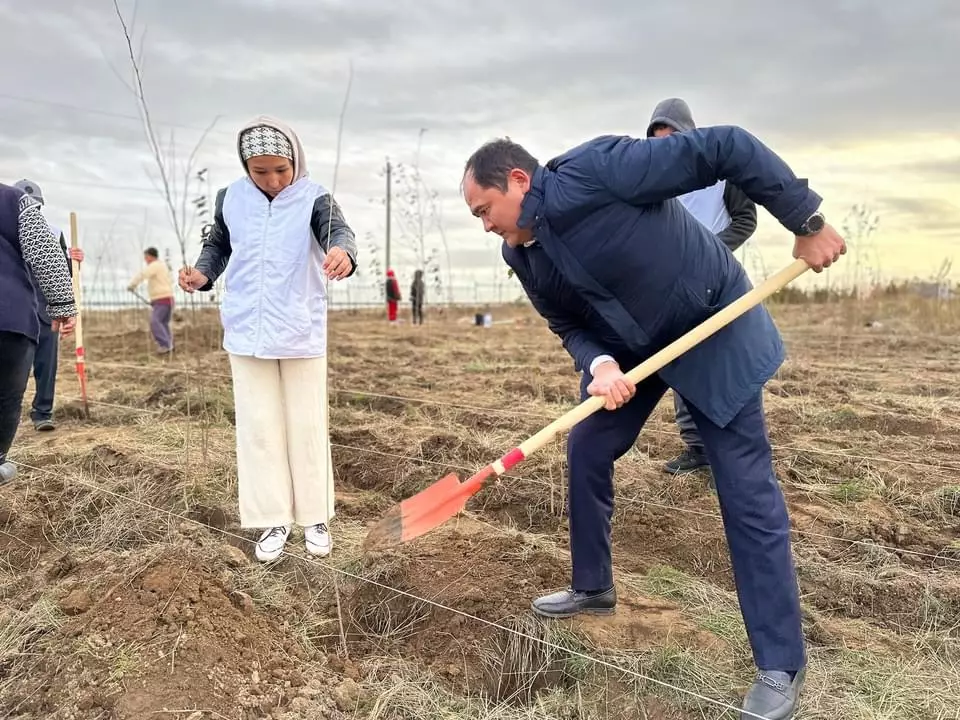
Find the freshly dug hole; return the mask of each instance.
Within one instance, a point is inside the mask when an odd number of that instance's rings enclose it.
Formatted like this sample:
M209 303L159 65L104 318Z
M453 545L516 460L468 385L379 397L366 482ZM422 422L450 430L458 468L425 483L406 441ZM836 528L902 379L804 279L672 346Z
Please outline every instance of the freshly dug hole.
M402 559L387 565L375 566L376 559L368 558L363 574L370 582L359 582L346 594L345 608L351 631L359 633L362 637L379 642L401 642L407 640L419 630L422 624L430 618L432 606L401 593L416 594L407 581L406 560Z

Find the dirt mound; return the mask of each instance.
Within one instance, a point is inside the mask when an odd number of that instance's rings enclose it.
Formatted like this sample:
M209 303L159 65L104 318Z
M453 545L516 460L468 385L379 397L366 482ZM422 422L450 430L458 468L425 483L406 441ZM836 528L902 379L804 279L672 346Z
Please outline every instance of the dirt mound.
M172 485L182 479L183 474L181 469L129 455L124 451L116 449L108 444L101 444L93 447L81 461L82 467L95 475L102 474L135 478L141 481L145 479L162 482Z
M159 556L136 569L133 558L114 565L92 562L75 569L72 581L64 581L59 590L59 609L65 618L58 628L44 637L44 644L59 650L43 655L30 680L18 685L19 696L6 698L6 710L48 716L58 710L92 718L103 712L114 718L145 718L177 707L230 717L261 718L276 710L286 710L299 697L323 713L335 705L323 688L335 687L340 681L313 661L321 657L298 642L285 629L282 617L262 612L249 594L234 589L233 575L222 563L190 551ZM80 581L80 577L97 577L94 586ZM234 566L243 561L233 555Z
M345 603L353 640L368 652L394 650L419 657L424 665L469 693L479 688L499 699L531 699L537 690L569 683L568 664L583 666L583 660L564 651L594 646L632 652L681 638L709 648L717 640L683 620L678 606L621 588L619 605L614 616L577 618L550 623L534 618L529 603L540 595L569 585L569 561L523 533L508 533L465 517L417 540L402 552L370 553L363 560L363 577L380 584L355 583L346 594ZM488 624L495 623L522 632L527 638ZM467 614L488 621L479 623ZM559 646L551 648L538 640Z
M369 583L354 583L346 593L347 612L356 641L369 652L381 652L387 646L420 656L425 667L433 668L440 676L478 686L484 676L478 649L493 635L489 625L466 617L465 613L493 622L527 612L531 599L545 590L564 586L568 578L568 566L521 534L506 534L463 517L397 551L367 554L363 559L362 577L461 612L453 612Z
M377 490L394 499L400 499L437 478L440 468L399 458L392 454L368 450L377 446L370 442L351 442L341 444L343 435L335 434L332 440L334 444L332 450L338 487L357 490Z
M901 631L907 629L922 631L927 629L947 637L956 637L960 626L960 582L954 573L945 572L936 576L924 578L894 569L878 572L863 568L825 565L797 562L801 590L810 606L845 617L865 620L878 626Z

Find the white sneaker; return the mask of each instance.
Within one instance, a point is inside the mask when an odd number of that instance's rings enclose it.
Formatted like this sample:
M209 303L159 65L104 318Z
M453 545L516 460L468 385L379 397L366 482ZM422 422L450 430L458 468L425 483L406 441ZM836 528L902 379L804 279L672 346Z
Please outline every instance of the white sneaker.
M0 464L0 485L5 484L13 480L17 475L17 466L13 463L9 461L6 461Z
M323 557L327 556L331 552L332 546L332 539L325 523L320 523L304 528L304 536L306 549L311 554Z
M255 554L258 560L265 562L273 560L280 556L283 551L291 530L291 526L279 526L270 528L264 531L256 545Z

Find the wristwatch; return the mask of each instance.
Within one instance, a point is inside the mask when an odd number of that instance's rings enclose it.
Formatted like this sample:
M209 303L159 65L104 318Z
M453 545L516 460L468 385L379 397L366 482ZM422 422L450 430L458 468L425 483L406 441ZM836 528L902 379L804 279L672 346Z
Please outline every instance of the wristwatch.
M820 232L825 227L825 218L822 212L817 211L810 216L801 226L798 234L804 236L810 236Z

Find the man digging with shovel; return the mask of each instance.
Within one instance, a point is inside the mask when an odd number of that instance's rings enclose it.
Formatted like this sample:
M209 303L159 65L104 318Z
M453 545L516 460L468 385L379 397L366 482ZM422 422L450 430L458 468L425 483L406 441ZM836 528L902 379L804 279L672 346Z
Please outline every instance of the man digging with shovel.
M606 136L584 143L542 166L523 146L499 139L481 146L466 162L463 184L465 201L487 230L503 237L502 256L518 277L531 301L582 372L581 396L603 396L606 410L591 414L572 428L568 438L570 541L573 568L571 588L535 599L532 609L541 616L557 618L583 613L610 613L616 606L611 554L614 462L629 449L668 387L682 397L699 431L713 472L744 623L759 672L745 699L743 717L792 718L803 682L806 660L787 509L774 472L762 404L762 387L784 360L784 347L770 314L758 304L635 386L620 369L635 366L752 289L743 268L719 239L684 209L676 196L725 180L738 186L754 202L766 208L795 238L794 254L819 273L846 252L844 241L818 211L821 200L777 155L742 128L723 126L697 129L652 139Z

